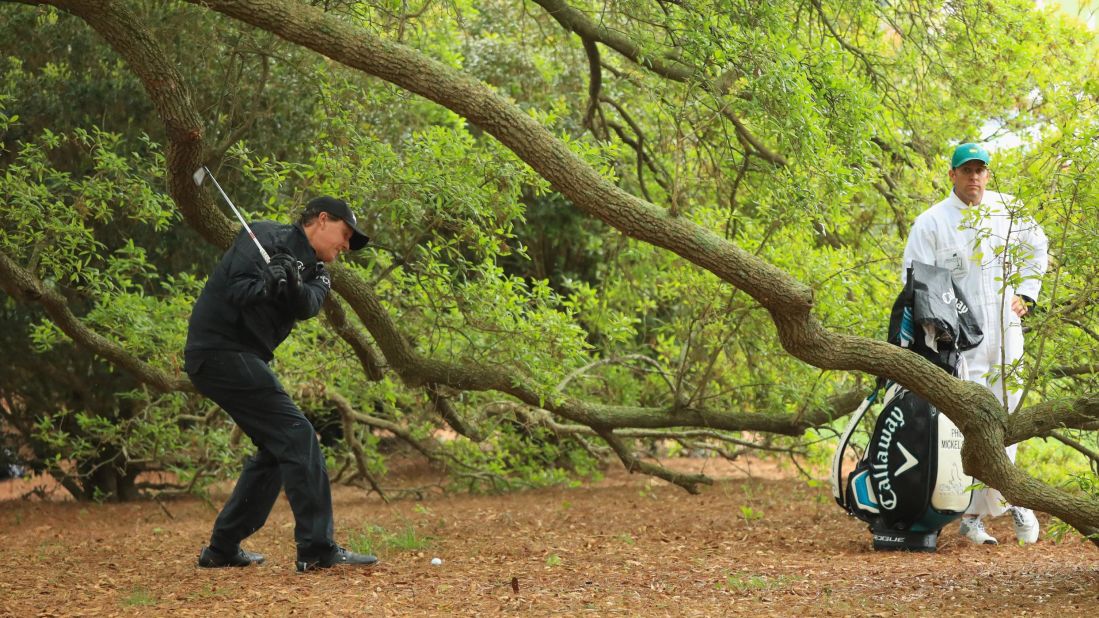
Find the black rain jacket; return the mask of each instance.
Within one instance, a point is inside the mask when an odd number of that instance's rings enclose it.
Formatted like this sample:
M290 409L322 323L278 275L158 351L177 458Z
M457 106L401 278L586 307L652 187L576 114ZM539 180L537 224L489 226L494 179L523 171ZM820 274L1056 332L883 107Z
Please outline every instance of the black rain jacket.
M213 271L196 302L189 321L184 370L190 373L196 371L205 354L213 352L244 352L254 354L266 362L272 360L275 348L288 336L297 321L307 319L317 314L330 289L330 278L300 226L260 220L252 225L252 230L270 256L281 250L289 253L302 263L302 292L297 299L269 295L263 274L266 264L252 240L243 229Z

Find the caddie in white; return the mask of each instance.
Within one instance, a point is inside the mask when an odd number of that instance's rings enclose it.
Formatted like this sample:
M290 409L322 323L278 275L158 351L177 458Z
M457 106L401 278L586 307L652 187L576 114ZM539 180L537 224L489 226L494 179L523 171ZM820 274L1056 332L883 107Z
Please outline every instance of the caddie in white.
M977 316L985 338L980 345L963 353L970 379L989 388L1011 414L1018 408L1021 392L1007 389L1006 403L1000 378L1023 356L1022 318L1035 306L1047 266L1047 239L1037 222L1019 215L1017 201L1013 196L985 190L991 176L989 152L975 143L958 145L951 157L949 176L954 188L950 195L918 216L912 226L904 254L902 282L913 260L949 269L955 284L965 295ZM998 491L991 489L975 490L971 504L960 524L960 532L971 541L980 544L996 544L997 540L985 530L980 517L1001 515L1010 510L1013 517L1017 537L1021 542L1034 543L1038 538L1038 521L1029 509L1007 505ZM1007 447L1008 456L1014 461L1016 446ZM1011 285L1013 275L1020 275L1021 279L1016 286Z

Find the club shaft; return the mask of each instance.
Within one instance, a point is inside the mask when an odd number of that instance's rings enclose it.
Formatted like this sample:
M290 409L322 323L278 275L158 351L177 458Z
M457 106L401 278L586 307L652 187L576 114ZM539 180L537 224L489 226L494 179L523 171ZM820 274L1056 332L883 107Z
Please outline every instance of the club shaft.
M270 263L270 256L262 246L240 212L233 203L212 174L208 169L204 167L207 175L241 223L243 227L255 244L260 254L266 263Z

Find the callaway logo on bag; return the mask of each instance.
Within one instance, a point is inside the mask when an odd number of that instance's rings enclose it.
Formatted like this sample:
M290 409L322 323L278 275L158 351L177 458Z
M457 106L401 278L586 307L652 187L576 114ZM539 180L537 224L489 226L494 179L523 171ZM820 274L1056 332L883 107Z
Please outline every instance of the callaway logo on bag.
M838 503L852 515L870 524L876 549L934 550L938 530L961 515L969 505L971 478L962 471L960 432L948 418L916 394L894 384L887 390L884 403L865 453L843 485L842 458L851 436L872 402L872 397L856 412L843 436L833 464L833 491ZM886 538L903 540L894 542Z

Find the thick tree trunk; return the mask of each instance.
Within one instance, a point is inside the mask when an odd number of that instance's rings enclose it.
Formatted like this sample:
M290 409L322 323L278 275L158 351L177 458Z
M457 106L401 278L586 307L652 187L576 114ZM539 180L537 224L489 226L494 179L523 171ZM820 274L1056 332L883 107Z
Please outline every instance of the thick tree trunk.
M92 500L112 502L123 502L137 500L140 496L136 486L136 474L119 470L111 465L101 465L93 470L82 482L84 500Z

